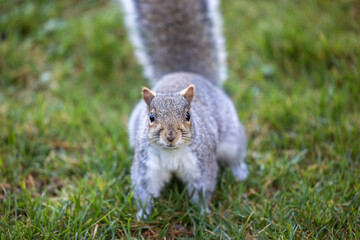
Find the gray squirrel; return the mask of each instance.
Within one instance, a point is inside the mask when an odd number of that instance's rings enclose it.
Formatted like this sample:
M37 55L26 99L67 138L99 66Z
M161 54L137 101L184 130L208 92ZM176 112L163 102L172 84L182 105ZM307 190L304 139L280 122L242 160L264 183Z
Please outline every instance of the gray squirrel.
M236 179L243 180L248 177L248 169L245 161L247 140L245 130L238 118L236 110L231 100L221 89L221 84L226 78L225 44L221 28L222 22L218 7L218 0L121 0L125 14L125 22L138 59L144 70L144 74L153 85L152 91L144 86L142 90L142 98L133 111L129 120L130 145L134 148L134 157L131 169L131 178L134 189L134 196L138 203L139 210L137 214L138 219L145 218L150 214L154 198L158 198L164 185L169 182L174 174L186 185L188 194L193 202L199 205L202 213L209 212L208 203L215 188L219 161L229 165Z

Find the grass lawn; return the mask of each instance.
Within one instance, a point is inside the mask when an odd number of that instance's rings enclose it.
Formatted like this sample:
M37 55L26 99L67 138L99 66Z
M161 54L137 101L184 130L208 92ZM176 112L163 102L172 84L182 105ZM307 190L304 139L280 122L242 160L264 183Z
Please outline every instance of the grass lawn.
M174 180L156 203L150 220L137 222L129 171L133 153L129 146L126 126L129 114L140 97L141 86L147 85L127 37L119 7L115 1L55 0L21 1L0 1L0 239L69 239L154 238L235 239L360 239L360 5L357 0L329 1L259 0L255 1L227 0L222 2L229 66L229 78L223 87L235 103L240 118L246 127L249 140L247 163L250 169L249 179L240 183L236 182L228 169L221 169L216 190L210 205L211 214L202 216L185 196L183 185Z

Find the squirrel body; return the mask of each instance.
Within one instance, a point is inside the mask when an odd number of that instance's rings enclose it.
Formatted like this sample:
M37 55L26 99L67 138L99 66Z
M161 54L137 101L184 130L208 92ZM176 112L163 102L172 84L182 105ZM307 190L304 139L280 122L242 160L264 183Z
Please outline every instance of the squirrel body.
M202 212L208 211L208 203L215 188L219 161L231 166L233 174L238 180L245 180L249 174L245 161L247 140L245 130L238 118L236 110L231 100L218 86L225 76L224 53L220 53L223 42L222 37L215 35L220 33L219 24L215 24L218 12L208 14L211 9L218 3L214 0L122 0L127 16L127 24L130 29L139 60L145 69L145 75L154 85L153 89L143 88L142 93L143 98L134 109L129 120L129 128L130 144L134 149L134 156L131 172L131 178L134 188L134 196L139 205L138 219L144 218L151 213L153 198L159 197L162 189L174 175L186 184L188 194L194 202L200 205ZM181 32L165 30L165 27L186 30ZM198 36L198 42L194 36Z

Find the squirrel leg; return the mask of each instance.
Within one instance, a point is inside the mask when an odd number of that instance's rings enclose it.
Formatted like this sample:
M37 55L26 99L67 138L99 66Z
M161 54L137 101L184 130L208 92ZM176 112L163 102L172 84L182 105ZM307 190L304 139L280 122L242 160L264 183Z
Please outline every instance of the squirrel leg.
M208 213L210 212L208 204L211 199L214 190L216 186L216 180L218 169L218 165L215 159L215 156L213 156L210 161L204 161L205 168L201 169L200 176L194 179L186 179L187 187L187 193L190 197L192 202L199 206L202 214Z
M160 173L161 169L156 168L149 168L145 166L138 166L134 163L131 176L134 186L135 184L134 191L134 198L136 199L139 209L137 213L137 220L144 219L146 220L151 213L151 211L154 199L159 197L162 189L165 183L168 182L171 176L169 172L163 171Z
M208 202L210 201L212 194L212 192L210 192L204 189L200 188L195 188L194 186L190 186L190 184L187 190L188 195L191 197L191 201L197 205L198 206L199 206L202 216L203 215L206 213L210 213Z
M217 157L219 161L231 166L233 175L238 181L242 181L247 178L249 173L247 165L245 162L247 141L245 131L243 127L240 122L236 122L238 123L232 125L231 131L227 132L224 138L219 145L217 152Z
M219 152L219 160L224 162L230 166L232 170L233 175L238 181L242 181L246 179L247 178L249 173L247 165L245 162L245 159L246 153L245 149L241 149L237 143L223 143L220 145Z
M147 217L151 214L151 211L153 203L153 198L149 192L145 189L140 189L135 187L135 195L134 195L137 202L138 209L139 209L136 215L137 221L140 221L141 219L145 219L146 221Z

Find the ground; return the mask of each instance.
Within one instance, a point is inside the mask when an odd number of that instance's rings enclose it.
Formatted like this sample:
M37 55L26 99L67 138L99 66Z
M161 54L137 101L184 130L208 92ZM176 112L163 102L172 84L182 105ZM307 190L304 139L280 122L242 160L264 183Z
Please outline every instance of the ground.
M72 1L68 0L10 1L0 0L0 239L59 239L160 238L269 239L360 239L360 91L360 5L358 1L268 0L249 1L239 0L223 1L221 7L224 18L224 29L227 41L229 76L224 88L236 105L239 116L245 126L249 140L247 161L250 171L248 180L237 183L227 168L221 168L216 191L210 205L211 214L202 217L185 195L183 186L175 180L164 191L149 220L140 222L135 219L136 207L134 203L129 174L133 152L129 146L126 125L131 110L141 96L141 86L148 86L135 59L125 31L119 6L116 1Z

